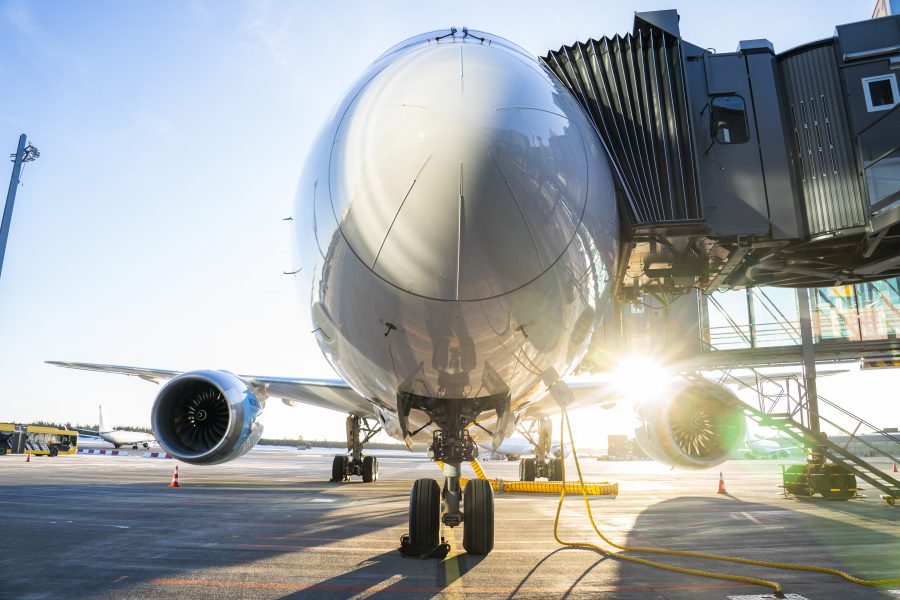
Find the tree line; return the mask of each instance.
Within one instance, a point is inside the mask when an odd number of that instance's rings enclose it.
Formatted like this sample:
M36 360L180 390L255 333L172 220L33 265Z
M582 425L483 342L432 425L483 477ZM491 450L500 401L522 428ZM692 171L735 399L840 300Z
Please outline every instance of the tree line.
M346 448L346 441L322 440L309 440L301 438L286 438L263 438L258 443L264 445L303 446L330 448ZM66 424L40 420L29 423L33 425L60 429L99 431L99 424ZM401 443L379 442L368 442L365 447L375 449L406 449L406 445ZM153 434L151 428L136 426L117 426L112 429L124 429L146 433Z

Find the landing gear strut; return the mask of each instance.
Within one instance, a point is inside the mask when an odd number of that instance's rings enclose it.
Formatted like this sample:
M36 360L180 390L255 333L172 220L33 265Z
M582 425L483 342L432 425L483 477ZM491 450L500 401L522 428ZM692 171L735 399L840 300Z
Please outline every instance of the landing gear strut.
M378 471L378 462L376 456L363 456L363 445L371 440L374 435L381 431L381 426L373 423L367 418L356 415L349 415L346 422L347 430L347 444L349 455L335 456L332 465L332 476L330 481L335 482L347 481L350 476L361 476L364 483L371 483L377 481Z
M563 477L562 465L563 457L553 457L551 453L552 435L552 420L548 417L541 417L532 421L529 427L519 430L535 447L535 457L521 459L519 466L519 481L533 481L537 478L546 478L550 481L562 481ZM533 439L536 433L537 440Z
M401 552L404 556L420 558L444 558L449 550L449 545L440 538L440 525L453 528L463 524L463 547L469 554L486 555L494 548L494 503L493 490L488 480L470 479L463 490L460 484L461 464L477 458L478 450L467 429L485 408L487 403L499 413L508 410L508 396L483 398L483 403L471 400L440 399L436 402L431 399L422 399L421 407L426 409L433 422L442 428L434 432L428 456L444 464L444 484L441 490L433 479L418 479L410 492L409 534L401 538ZM401 427L407 432L403 401L409 401L408 397L401 400ZM439 499L443 500L441 512Z

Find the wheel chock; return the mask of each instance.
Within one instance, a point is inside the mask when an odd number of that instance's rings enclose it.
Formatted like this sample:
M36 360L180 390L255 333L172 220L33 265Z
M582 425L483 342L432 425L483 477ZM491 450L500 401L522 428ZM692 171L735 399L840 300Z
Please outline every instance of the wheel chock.
M432 548L424 547L420 545L413 545L410 540L409 534L401 536L401 544L399 551L404 558L423 559L434 559L443 560L448 554L450 550L450 544L444 541Z

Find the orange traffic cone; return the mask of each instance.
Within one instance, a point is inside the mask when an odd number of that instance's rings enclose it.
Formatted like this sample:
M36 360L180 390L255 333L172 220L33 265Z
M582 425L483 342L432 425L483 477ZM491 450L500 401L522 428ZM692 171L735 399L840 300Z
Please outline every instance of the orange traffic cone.
M893 468L892 472L897 473L898 473L898 469L897 464L895 461L893 464Z
M170 482L169 487L181 487L178 480L178 465L176 464L174 468L174 470L171 483Z
M718 487L717 494L726 494L729 492L727 492L725 487L723 475L721 471L720 470L720 475Z
M26 463L30 463L31 461L31 454L29 450L28 452L26 452L27 457L26 459Z

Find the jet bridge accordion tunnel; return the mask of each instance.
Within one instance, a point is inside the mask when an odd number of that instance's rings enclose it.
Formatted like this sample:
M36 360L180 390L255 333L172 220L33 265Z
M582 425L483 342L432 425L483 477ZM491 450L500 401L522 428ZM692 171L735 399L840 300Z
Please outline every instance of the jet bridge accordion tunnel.
M681 40L676 10L637 12L632 33L560 47L541 59L591 115L617 178L624 241L616 281L619 298L627 301L645 293L676 296L694 287L706 292L751 286L817 287L864 282L900 275L900 95L897 81L900 70L900 15L837 26L835 36L776 54L769 40L742 41L734 53L718 53Z

